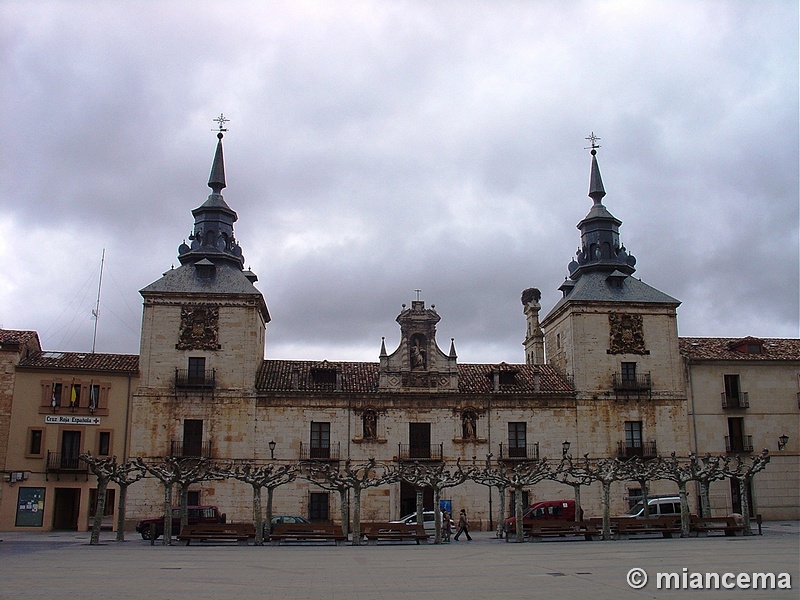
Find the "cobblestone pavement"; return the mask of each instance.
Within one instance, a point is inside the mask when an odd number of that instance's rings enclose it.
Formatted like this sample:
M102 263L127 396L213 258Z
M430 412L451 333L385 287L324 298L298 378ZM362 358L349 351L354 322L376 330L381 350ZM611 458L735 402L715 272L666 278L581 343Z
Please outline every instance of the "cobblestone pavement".
M35 533L0 532L0 598L75 599L145 599L310 598L382 599L428 597L470 599L498 598L507 599L526 598L616 600L651 598L799 598L800 580L800 522L771 522L764 525L762 536L673 539L635 539L624 541L559 540L524 544L506 543L487 532L473 532L474 541L437 545L392 544L356 547L315 546L245 547L232 545L152 546L134 534L124 543L113 542L113 534L104 532L100 546L88 546L88 533L63 532ZM656 573L682 573L685 567L689 573L790 573L792 590L667 590L656 587ZM633 567L643 568L650 578L643 589L631 589L625 577Z

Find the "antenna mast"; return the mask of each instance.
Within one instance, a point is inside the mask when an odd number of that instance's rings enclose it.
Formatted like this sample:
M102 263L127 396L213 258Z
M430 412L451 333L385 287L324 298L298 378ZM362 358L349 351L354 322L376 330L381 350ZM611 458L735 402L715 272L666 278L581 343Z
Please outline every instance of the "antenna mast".
M99 318L99 307L103 273L105 248L103 249L101 257L101 266L99 279L97 296L95 309L91 310L95 320L92 347L91 353L95 353L97 330Z

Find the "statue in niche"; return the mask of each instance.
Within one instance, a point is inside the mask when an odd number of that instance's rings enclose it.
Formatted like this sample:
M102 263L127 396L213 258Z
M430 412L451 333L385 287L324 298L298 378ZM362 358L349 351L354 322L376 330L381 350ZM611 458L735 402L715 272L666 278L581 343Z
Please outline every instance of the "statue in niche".
M377 414L373 410L368 410L364 412L362 419L363 421L363 439L377 439L377 434L376 428L377 420Z
M462 435L463 439L475 439L476 435L476 416L474 412L466 411L462 415Z
M421 347L419 338L413 340L413 344L411 350L411 370L426 370L426 351Z

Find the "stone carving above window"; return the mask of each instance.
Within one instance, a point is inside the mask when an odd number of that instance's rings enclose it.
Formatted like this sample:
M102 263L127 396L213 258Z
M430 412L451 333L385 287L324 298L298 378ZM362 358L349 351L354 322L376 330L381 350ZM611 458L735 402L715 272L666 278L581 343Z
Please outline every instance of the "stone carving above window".
M648 349L646 351L643 330L643 319L641 315L621 313L613 313L609 315L610 335L610 354L649 354Z
M180 337L175 349L184 350L217 350L221 347L218 343L219 317L219 307L212 305L183 305L181 309Z

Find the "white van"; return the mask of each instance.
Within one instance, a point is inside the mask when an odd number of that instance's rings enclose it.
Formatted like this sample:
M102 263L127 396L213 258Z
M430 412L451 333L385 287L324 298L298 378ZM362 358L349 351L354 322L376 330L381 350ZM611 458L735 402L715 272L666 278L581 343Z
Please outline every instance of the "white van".
M665 496L663 497L652 497L648 498L649 517L670 516L680 516L681 512L680 496ZM627 512L624 516L644 518L644 502L640 501Z

